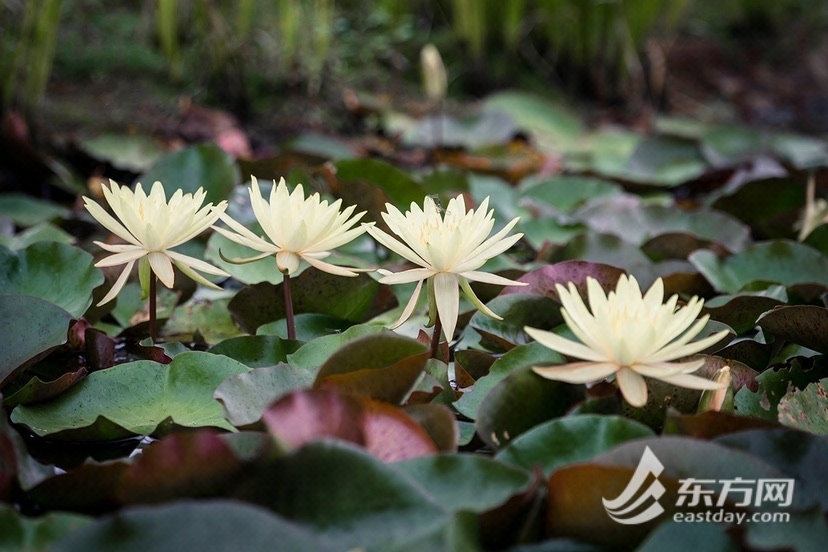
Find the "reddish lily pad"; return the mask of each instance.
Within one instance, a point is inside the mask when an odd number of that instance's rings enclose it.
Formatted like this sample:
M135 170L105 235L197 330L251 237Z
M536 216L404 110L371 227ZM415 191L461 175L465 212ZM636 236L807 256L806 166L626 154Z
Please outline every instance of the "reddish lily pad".
M766 290L754 293L742 293L735 295L721 295L705 302L702 313L710 315L711 319L719 321L728 325L738 334L742 334L752 329L757 325L757 321L763 313L787 302L787 294L783 286L771 286Z
M517 280L529 284L525 286L509 286L503 289L501 295L520 293L542 295L558 301L557 284L567 287L569 282L574 283L579 294L583 297L587 297L587 290L586 281L588 277L594 278L606 290L613 290L624 271L616 267L604 264L577 260L572 260L541 267L527 273Z
M389 404L362 398L342 395L331 390L305 390L293 392L281 398L265 412L263 419L270 433L289 446L297 448L325 437L332 437L362 446L372 455L384 461L390 462L437 453L437 447L422 427L400 409Z

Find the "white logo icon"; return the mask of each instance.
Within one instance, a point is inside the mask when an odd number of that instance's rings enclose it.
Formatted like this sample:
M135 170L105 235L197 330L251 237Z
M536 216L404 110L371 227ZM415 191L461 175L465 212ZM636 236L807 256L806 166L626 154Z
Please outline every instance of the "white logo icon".
M665 489L658 479L664 467L648 446L646 447L634 474L624 491L615 499L609 500L601 498L608 515L615 521L622 524L629 525L644 523L656 518L664 512L664 508L658 503L658 499L665 493ZM645 484L652 473L654 478L651 484L642 491ZM651 501L650 505L641 511L642 506ZM640 512L635 515L629 516L631 512Z

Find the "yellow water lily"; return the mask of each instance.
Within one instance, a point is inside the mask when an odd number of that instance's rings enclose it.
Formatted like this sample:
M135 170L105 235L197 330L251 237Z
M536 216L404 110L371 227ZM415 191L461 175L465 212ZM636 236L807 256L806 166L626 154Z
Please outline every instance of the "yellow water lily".
M584 360L558 366L535 367L534 371L545 378L573 383L586 383L601 380L613 374L626 401L634 407L645 406L647 399L647 388L644 377L655 378L677 386L701 390L722 388L723 384L690 374L704 365L704 359L685 362L673 362L677 359L697 353L719 342L729 331L723 330L697 341L690 341L705 328L709 315L697 319L704 301L694 296L684 307L677 308L678 295L674 295L664 304L664 283L659 277L643 297L635 277L621 275L615 290L606 294L596 279L587 277L588 309L572 282L567 289L557 283L556 288L563 306L561 311L565 321L580 343L550 332L528 327L524 330L542 345L568 356Z
M315 193L305 198L303 186L299 184L290 193L283 177L271 190L269 202L263 198L257 179L251 176L252 184L248 191L252 207L257 220L268 239L258 236L226 214L221 215L221 219L232 231L219 227L214 229L231 240L262 253L248 258L234 259L224 259L229 262L240 263L252 262L270 256L275 256L277 267L284 275L291 275L298 270L303 260L315 268L335 275L346 276L357 276L353 270L329 263L322 260L330 255L332 250L353 240L364 232L364 226L353 227L365 213L352 214L356 207L350 206L340 211L342 200L337 200L329 205L327 200L321 200L319 193Z
M151 270L166 287L172 288L174 281L173 264L186 275L199 283L213 288L220 289L195 271L228 277L227 273L203 261L171 250L195 237L213 225L226 208L225 200L214 206L210 203L203 205L207 193L200 187L194 194L176 190L168 201L162 183L155 181L148 196L139 182L134 190L110 180L110 187L102 186L103 195L116 216L117 220L95 201L87 197L83 197L85 207L94 218L107 229L127 243L123 244L109 244L97 241L97 245L113 254L97 262L95 266L106 267L126 265L113 286L99 304L105 304L116 297L125 284L135 262L139 260L139 273L145 293Z
M394 284L417 282L415 290L400 318L392 327L397 327L410 317L416 305L424 282L428 280L435 304L438 318L449 341L453 336L459 312L459 288L482 313L497 319L501 318L478 299L468 283L474 281L506 286L526 284L478 270L488 260L506 251L521 238L522 234L508 235L520 218L515 218L493 236L489 237L494 225L493 210L488 210L489 198L485 199L477 209L466 210L464 199L461 195L451 199L443 214L432 197L425 197L423 208L413 202L404 216L394 205L386 204L386 211L382 215L387 225L400 239L396 238L376 227L367 227L368 233L384 246L420 267L395 273L380 269L382 276L379 283Z

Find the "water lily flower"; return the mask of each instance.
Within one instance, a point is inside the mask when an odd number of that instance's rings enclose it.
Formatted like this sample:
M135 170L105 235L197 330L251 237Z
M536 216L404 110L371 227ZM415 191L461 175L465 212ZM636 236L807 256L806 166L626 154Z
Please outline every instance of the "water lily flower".
M127 186L120 186L111 179L109 188L102 186L104 197L116 216L117 220L95 201L83 196L85 207L94 218L112 233L127 242L126 244L109 244L97 241L97 245L113 254L97 262L95 266L106 267L126 265L113 286L98 305L104 304L115 298L124 286L135 262L139 261L139 275L145 295L151 270L167 288L172 288L174 283L173 264L186 275L202 285L219 289L195 270L209 274L228 277L227 273L203 261L171 250L195 237L213 225L226 208L225 200L214 206L210 203L203 205L206 193L201 187L193 194L177 189L167 202L165 191L161 182L155 181L148 196L144 191L141 184L137 184L134 191Z
M708 319L708 314L696 320L704 301L694 296L684 307L676 308L678 298L675 294L664 304L664 283L659 277L643 297L636 278L622 274L615 289L607 295L595 279L587 278L589 310L572 282L566 289L558 283L556 287L563 307L561 311L565 321L580 343L550 332L528 327L524 330L542 345L568 356L584 360L558 366L535 367L534 371L545 378L573 383L594 382L614 375L623 396L634 407L645 406L647 399L647 388L644 377L652 377L680 387L704 390L721 388L725 385L691 374L704 364L704 359L680 363L674 360L700 352L721 340L728 331L723 330L700 340L691 342L702 330Z
M290 193L283 178L271 190L269 202L263 198L256 178L251 176L252 184L248 191L252 207L257 220L268 239L258 236L224 213L220 217L233 231L218 227L214 229L231 240L262 253L248 258L224 260L234 263L253 262L269 256L275 256L277 267L284 274L289 276L296 272L303 260L322 271L341 276L356 276L357 272L322 260L330 255L332 250L353 240L365 231L364 226L352 228L366 212L351 215L356 207L350 206L340 212L341 199L329 205L327 200L321 200L318 192L306 198L301 183Z
M443 215L432 197L426 196L422 210L416 203L412 203L409 211L404 216L394 205L386 204L386 211L382 215L387 225L400 239L394 237L375 227L367 227L367 232L382 245L420 267L395 273L382 269L380 283L395 284L418 282L415 290L400 318L391 328L396 328L411 316L416 305L424 282L429 280L429 287L433 286L433 295L438 319L449 341L453 336L459 312L459 288L479 311L496 319L502 319L480 301L468 283L474 281L505 286L526 284L478 270L485 262L507 250L521 238L522 234L508 235L520 218L515 218L493 236L489 237L494 225L493 210L488 210L489 198L484 199L478 209L466 210L464 199L461 195L451 199Z

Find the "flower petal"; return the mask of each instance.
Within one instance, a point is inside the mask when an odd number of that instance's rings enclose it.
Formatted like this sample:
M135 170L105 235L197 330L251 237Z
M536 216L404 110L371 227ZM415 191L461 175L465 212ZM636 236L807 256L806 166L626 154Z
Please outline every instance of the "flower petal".
M98 302L97 307L106 304L117 296L124 286L129 276L134 265L135 261L129 261L126 265L108 293Z
M722 389L728 386L728 383L718 382L702 377L686 373L684 374L679 374L668 377L662 377L656 378L671 384L685 388L701 390L709 390Z
M451 273L439 273L434 276L434 291L437 310L439 318L444 330L447 341L452 341L459 313L459 290L457 276Z
M546 367L532 367L533 371L545 378L558 381L563 381L569 383L589 383L601 380L617 372L619 368L617 364L610 362L578 362Z
M170 259L166 254L158 252L150 252L147 256L148 260L153 272L164 285L169 288L172 288L174 284L174 273L172 263Z
M631 406L638 408L642 407L646 405L648 392L646 382L643 377L631 369L623 366L618 372L616 376L616 380L624 398Z
M582 344L573 341L551 332L538 329L526 326L523 330L534 339L546 347L558 352L564 355L589 361L596 362L607 362L611 360L604 355Z

